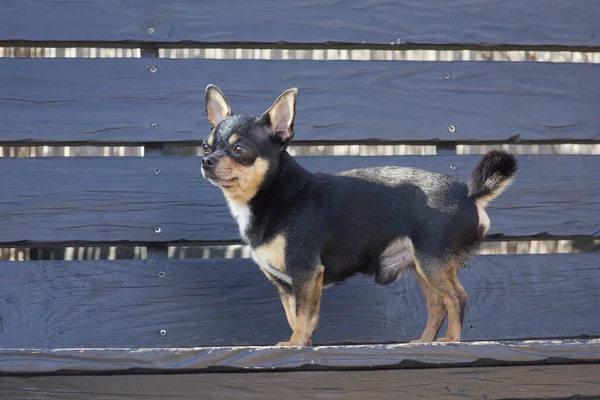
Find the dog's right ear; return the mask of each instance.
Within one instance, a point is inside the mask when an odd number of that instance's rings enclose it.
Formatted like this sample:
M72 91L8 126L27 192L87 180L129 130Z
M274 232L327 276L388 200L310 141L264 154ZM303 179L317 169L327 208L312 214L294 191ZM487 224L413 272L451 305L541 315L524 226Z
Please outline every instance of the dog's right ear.
M210 83L205 90L205 111L212 131L215 128L217 124L227 117L232 115L231 109L224 95L218 87Z
M298 89L294 87L285 91L279 96L268 110L262 115L261 119L267 126L272 137L285 144L294 137L293 127L295 115L295 108Z

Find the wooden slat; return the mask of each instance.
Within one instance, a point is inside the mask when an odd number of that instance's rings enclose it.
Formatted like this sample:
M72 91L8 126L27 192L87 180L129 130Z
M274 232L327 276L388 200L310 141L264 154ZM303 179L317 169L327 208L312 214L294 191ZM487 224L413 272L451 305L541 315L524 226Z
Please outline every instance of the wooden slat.
M258 60L68 59L24 60L0 59L0 106L4 112L0 122L0 141L45 143L62 142L199 142L209 134L208 125L204 116L203 93L207 83L214 83L221 87L229 98L234 111L261 115L285 88L296 86L300 88L297 106L296 141L383 141L424 142L588 140L599 141L600 123L596 106L600 101L600 74L596 65L529 63L468 63L357 61L262 61ZM149 71L152 64L158 68L154 74ZM457 129L449 132L450 124Z
M184 41L225 42L299 42L324 43L328 41L383 44L424 43L459 43L598 46L600 39L596 32L600 15L596 2L592 0L581 0L574 2L531 0L524 2L517 0L490 3L480 0L468 0L453 4L440 0L430 1L425 4L417 0L395 2L356 0L345 3L332 1L298 0L275 5L267 0L247 2L229 0L218 2L196 1L181 2L154 0L95 0L84 2L43 2L31 0L4 0L0 17L0 39L12 40L118 41L122 40L175 42Z
M3 400L45 400L49 399L72 400L88 399L93 400L168 399L195 400L199 398L216 399L252 399L279 400L283 398L291 400L344 398L350 400L408 398L418 400L440 399L447 400L482 399L492 400L509 399L568 399L592 400L600 396L600 385L597 378L600 374L600 365L558 365L554 366L532 366L477 368L359 371L230 374L224 373L185 375L82 376L24 377L0 377L0 395Z
M2 348L126 348L249 345L271 345L288 338L291 333L275 289L251 260L243 259L209 259L205 260L107 261L44 261L0 264L3 277L0 284L0 313L3 329L0 336ZM597 253L575 254L476 256L469 263L469 269L461 272L461 281L469 294L463 334L463 340L493 340L600 336L600 319L589 317L597 315L597 305L600 300L600 272ZM427 320L425 301L412 274L407 274L401 280L387 287L376 286L372 277L359 276L324 292L321 319L314 337L314 345L349 343L378 343L405 342L420 336Z
M480 366L569 364L582 363L592 363L600 361L600 339L576 340L484 342L475 342L455 344L382 344L351 346L296 347L280 348L271 346L255 347L150 348L98 349L75 348L71 349L0 349L0 375L83 374L171 373L192 372L239 371L266 372L319 370L324 371L347 369L401 369Z
M9 244L50 242L89 243L120 242L124 243L206 241L239 241L238 229L227 208L222 192L200 176L200 157L172 157L120 158L40 158L18 159L0 158L0 235L0 243ZM520 156L520 174L511 187L487 208L492 222L491 235L519 236L545 234L558 236L597 235L600 224L600 181L597 176L600 166L600 156ZM313 171L337 171L364 166L399 165L420 167L467 179L481 156L467 156L333 157L299 157L299 162Z

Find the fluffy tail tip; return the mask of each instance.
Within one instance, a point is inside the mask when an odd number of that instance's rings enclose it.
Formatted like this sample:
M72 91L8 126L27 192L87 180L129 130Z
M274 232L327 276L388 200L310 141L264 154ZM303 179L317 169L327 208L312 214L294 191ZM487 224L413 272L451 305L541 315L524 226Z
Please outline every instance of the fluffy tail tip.
M474 170L468 183L469 191L469 197L485 207L491 201L500 195L510 184L513 178L517 175L518 163L514 155L501 150L493 150L484 155Z

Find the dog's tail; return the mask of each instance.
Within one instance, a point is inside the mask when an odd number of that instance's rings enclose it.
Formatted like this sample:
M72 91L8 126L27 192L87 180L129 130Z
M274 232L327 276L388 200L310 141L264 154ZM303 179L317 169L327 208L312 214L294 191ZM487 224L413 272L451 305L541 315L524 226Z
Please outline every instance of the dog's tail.
M469 192L468 197L483 207L500 195L510 184L516 175L518 167L518 163L515 157L511 154L503 151L493 150L484 155L474 170L468 183Z

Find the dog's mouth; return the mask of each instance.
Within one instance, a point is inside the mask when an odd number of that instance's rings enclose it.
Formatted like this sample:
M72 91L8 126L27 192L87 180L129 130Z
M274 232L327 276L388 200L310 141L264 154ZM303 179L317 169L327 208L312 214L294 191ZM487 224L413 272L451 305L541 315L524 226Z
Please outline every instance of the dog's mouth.
M233 177L235 178L218 178L215 182L216 185L223 188L230 188L234 186L238 180L238 178Z
M234 186L239 179L237 177L227 178L221 177L217 175L212 172L203 170L203 174L206 179L210 181L213 185L225 188L229 188Z

